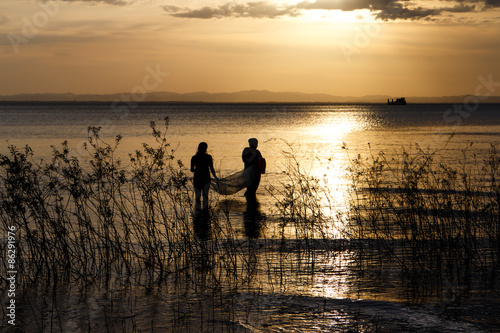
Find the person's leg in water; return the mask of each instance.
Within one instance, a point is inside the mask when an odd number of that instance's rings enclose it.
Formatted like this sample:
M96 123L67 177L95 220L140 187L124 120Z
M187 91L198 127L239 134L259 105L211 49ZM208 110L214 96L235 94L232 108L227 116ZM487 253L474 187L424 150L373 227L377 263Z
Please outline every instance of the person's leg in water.
M209 195L210 183L208 183L204 185L203 190L203 210L204 212L208 212L209 204Z
M195 187L194 189L195 195L195 209L196 213L200 212L201 210L201 194L202 190L199 188Z
M245 194L247 201L255 202L256 200L256 192L259 186L261 176L259 172L259 174L255 176L255 178L250 185L251 186L248 186L246 191Z
M211 230L209 210L209 203L208 199L209 197L209 193L210 183L206 183L202 188L195 188L195 203L196 209L193 221L194 225L194 230L196 234L199 238L204 240L210 237ZM203 197L203 209L202 211L201 200Z

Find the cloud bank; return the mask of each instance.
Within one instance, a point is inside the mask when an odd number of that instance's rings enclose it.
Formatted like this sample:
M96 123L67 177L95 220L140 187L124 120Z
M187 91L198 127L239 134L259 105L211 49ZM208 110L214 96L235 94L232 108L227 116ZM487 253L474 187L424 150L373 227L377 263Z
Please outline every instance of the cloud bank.
M206 6L199 9L192 10L187 8L183 8L174 6L164 6L163 9L173 16L177 17L205 19L229 17L241 17L264 18L275 18L283 16L290 16L292 17L300 15L300 9L294 5L280 6L269 1L260 1L258 2L250 2L245 4L227 3L218 7L210 7Z
M96 4L100 3L112 5L123 6L128 5L132 3L130 0L60 0L58 1L67 2L81 2L91 4Z
M418 1L400 0L319 0L315 1L305 0L292 5L281 5L271 1L260 1L248 2L244 4L231 2L218 6L207 6L196 9L173 6L164 6L163 9L171 16L183 18L206 19L232 17L266 18L293 17L299 16L310 10L333 10L350 11L367 9L372 12L376 19L385 20L415 20L430 19L445 13L472 13L500 7L500 0L441 0L443 6L439 7L429 5L429 1L422 0Z

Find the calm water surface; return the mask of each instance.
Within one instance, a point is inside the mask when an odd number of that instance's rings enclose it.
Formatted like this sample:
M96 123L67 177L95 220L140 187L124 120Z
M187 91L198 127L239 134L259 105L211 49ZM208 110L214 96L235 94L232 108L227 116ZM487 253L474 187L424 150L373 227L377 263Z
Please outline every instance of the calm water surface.
M327 178L338 208L346 206L349 185L345 173L348 161L357 155L383 150L389 158L396 156L403 146L418 145L424 149L438 150L437 156L453 165L458 165L462 150L474 142L472 149L480 156L493 144L500 144L500 105L482 105L472 112L454 113L452 106L443 104L398 106L374 105L220 104L184 105L152 104L118 108L105 104L72 104L10 105L0 105L0 153L7 153L7 142L20 147L27 144L33 148L37 159L50 159L51 147L67 140L75 156L85 159L86 154L82 147L89 126L101 126L103 138L111 142L117 134L124 137L118 155L126 162L128 154L140 148L143 142L151 143L149 124L154 121L161 127L164 116L170 120L167 137L175 151L175 156L187 165L199 142L207 142L218 172L223 176L242 169L241 153L250 137L259 138L259 148L266 159L268 167L258 192L262 215L273 215L273 201L265 188L280 181L287 161L281 152L292 149L306 171L314 176ZM291 271L280 275L286 280L261 282L258 301L253 293L240 292L233 300L233 311L242 319L239 331L257 332L298 331L304 332L335 331L335 327L348 328L361 317L368 321L364 331L374 331L374 320L391 332L398 328L390 322L401 320L414 331L468 332L477 329L468 323L444 319L433 312L403 306L406 297L391 270L383 278L347 268L358 254L343 250L331 256L319 250L313 259L322 273L312 275L305 271L301 273L300 260L292 257L273 258L252 248L248 251L261 276L265 276L269 265L279 263ZM169 299L180 296L146 291L137 300L137 292L127 293L126 302L131 303L143 320L154 320L159 328L171 309ZM98 321L104 319L108 300L119 302L123 289L104 296L98 292L88 294L85 299L69 296L59 301L66 305L67 318L82 312ZM231 214L240 224L237 228L244 240L246 232L242 220L245 204L241 193L226 200L232 205ZM256 248L271 246L266 241L277 234L270 224L261 236L264 243ZM86 330L88 325L68 320L67 332ZM204 306L214 308L215 299L206 300L198 294L193 299L201 300ZM193 318L192 332L204 319ZM213 321L204 331L219 331ZM267 312L253 312L256 303ZM482 312L480 306L473 311Z
M457 113L451 104L422 104L402 106L374 105L328 105L260 104L145 105L117 106L106 104L44 104L40 105L0 105L0 152L7 152L7 143L21 147L27 144L33 148L37 158L50 159L52 145L57 146L66 139L75 156L85 159L88 155L82 148L87 139L87 127L100 125L102 136L111 144L116 134L124 137L118 155L126 162L129 153L141 148L143 142L152 143L149 125L154 120L161 130L164 117L169 117L170 122L167 136L172 146L176 150L175 157L188 166L191 157L195 152L199 142L204 141L209 145L209 153L213 155L216 168L222 177L242 169L241 153L250 137L258 137L260 150L267 161L267 170L258 192L261 201L268 210L270 204L266 186L278 182L287 165L282 151L290 151L290 145L305 171L314 176L321 177L326 176L339 206L345 205L347 181L343 175L348 161L360 153L368 155L370 146L373 151L383 150L389 159L399 153L402 147L418 144L423 149L438 150L437 156L452 165L461 159L461 150L469 146L469 142L475 142L472 149L479 154L484 153L491 145L500 143L500 105L482 105L476 109ZM349 151L341 150L345 144Z
M208 141L210 151L223 172L241 168L241 150L246 146L248 137L258 137L262 151L271 163L271 172L279 171L280 159L279 151L285 147L284 141L291 143L309 157L327 157L344 158L338 154L343 142L351 149L366 150L368 142L376 149L390 150L413 143L436 149L445 149L442 154L451 158L456 149L463 148L463 142L474 141L483 149L483 144L498 143L500 134L500 105L482 105L472 112L458 114L452 111L452 105L441 104L396 106L378 105L270 105L263 104L187 105L138 105L134 107L115 107L105 104L56 105L44 104L40 105L0 105L0 141L5 143L0 146L2 152L6 151L6 141L19 146L28 144L34 148L38 156L43 157L50 155L50 145L57 145L64 140L68 140L71 147L81 154L80 144L85 141L88 126L102 126L102 136L110 138L119 134L124 136L125 142L122 149L124 156L133 149L140 148L141 143L149 140L149 121L155 121L160 125L165 115L170 118L169 135L170 141L178 150L177 157L186 161L195 151L199 141ZM450 133L456 133L451 145L444 147Z

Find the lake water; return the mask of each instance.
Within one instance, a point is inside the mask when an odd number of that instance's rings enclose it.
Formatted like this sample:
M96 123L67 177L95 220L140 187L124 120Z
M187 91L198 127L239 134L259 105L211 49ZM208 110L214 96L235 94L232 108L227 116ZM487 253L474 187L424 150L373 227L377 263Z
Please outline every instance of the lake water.
M199 142L206 141L209 145L209 150L222 171L241 168L240 154L250 137L258 137L261 150L271 163L273 173L280 158L277 152L285 146L282 140L292 143L310 156L343 158L336 155L344 141L349 148L366 150L368 142L375 148L389 150L415 142L425 147L442 149L449 134L455 133L456 137L443 153L448 157L453 158L454 149L459 149L464 142L473 141L481 145L499 142L500 118L498 114L500 106L485 104L467 111L463 105L461 109L445 104L395 106L381 105L312 105L246 104L158 105L112 106L108 104L87 104L67 105L42 104L38 105L0 105L0 141L19 145L30 144L40 157L47 157L50 145L57 145L63 140L68 140L71 146L78 151L80 142L85 141L87 126L101 126L103 137L113 137L119 134L125 137L124 153L140 147L141 143L148 140L150 120L161 124L165 115L170 118L169 135L171 143L178 146L178 157L186 161L194 153ZM5 151L6 144L2 144L1 151Z
M287 160L282 152L293 150L303 169L308 175L326 178L337 209L347 208L350 182L345 172L351 158L383 150L389 159L400 156L402 147L419 146L437 152L435 157L451 165L460 166L463 149L469 147L481 160L492 144L500 144L500 105L483 104L478 107L467 105L426 104L399 106L377 105L226 104L147 104L114 106L109 104L48 104L0 104L0 153L7 153L7 142L18 147L29 145L35 151L35 159L51 159L51 145L57 146L66 139L74 155L83 160L88 156L83 147L89 126L100 126L102 137L111 143L116 135L122 135L123 139L117 154L127 164L128 154L142 147L142 143L152 143L149 125L154 120L161 130L164 117L169 117L167 137L175 151L175 156L187 166L200 141L208 142L208 152L213 156L217 172L224 176L242 169L241 153L250 137L259 139L259 149L267 161L267 169L257 193L261 206L260 211L272 222L275 212L273 199L267 189L283 180ZM241 290L231 294L231 315L225 318L225 300L201 296L193 276L185 293L160 287L122 286L112 290L90 290L83 296L74 290L63 293L51 301L40 297L31 304L59 303L58 318L64 322L52 331L74 332L107 330L99 325L108 322L107 311L111 311L112 331L165 331L177 331L298 332L321 332L344 331L375 332L412 331L455 332L481 331L486 327L500 327L495 311L488 315L491 306L498 306L498 297L476 298L466 306L454 308L460 319L450 317L450 313L424 307L406 306L407 295L394 270L388 270L383 277L370 270L362 272L351 264L359 254L348 250L329 255L318 243L314 256L305 260L320 274L311 274L302 267L301 253L282 258L273 249L279 223L269 225L254 243L245 243L247 236L244 223L244 196L239 193L225 200L233 205L230 214L244 248L248 247L248 261L256 260L256 271L267 272L269 265L281 266L282 281L261 281L251 287L251 292ZM40 319L55 312L39 310ZM367 260L368 266L380 264Z
M51 145L58 146L66 139L74 155L83 160L89 156L82 148L87 139L87 127L92 126L102 127L101 136L112 143L116 135L122 135L123 139L117 155L126 162L129 154L142 147L142 142L152 143L150 122L155 121L161 130L164 117L169 117L168 140L176 150L175 157L181 160L188 169L191 156L196 152L198 143L204 141L208 143L208 152L213 155L215 167L222 177L242 169L241 152L248 145L247 140L252 137L258 138L260 150L267 162L267 170L258 192L262 204L269 210L271 204L265 187L278 181L287 164L281 151L290 151L289 144L304 168L313 176L321 177L326 175L335 194L337 205L342 206L345 201L347 181L342 175L348 161L360 153L367 155L370 146L373 151L383 150L389 159L404 147L417 144L424 149L438 150L437 155L453 166L462 158L461 150L469 146L469 142L474 142L472 150L480 155L488 150L491 144L498 144L500 140L500 105L486 103L475 108L469 105L423 104L401 106L377 105L314 105L280 104L210 104L188 105L152 104L127 105L93 104L30 104L26 105L0 105L0 152L7 152L7 142L21 148L27 144L32 147L37 158L51 159ZM349 149L348 153L341 147L345 145Z

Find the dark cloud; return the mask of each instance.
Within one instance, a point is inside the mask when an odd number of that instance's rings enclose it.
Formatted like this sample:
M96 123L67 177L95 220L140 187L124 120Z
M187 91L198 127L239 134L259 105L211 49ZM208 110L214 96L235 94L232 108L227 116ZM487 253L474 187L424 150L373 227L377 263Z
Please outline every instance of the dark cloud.
M300 2L297 7L309 10L311 9L334 10L351 11L361 9L369 9L374 12L379 12L374 16L378 19L385 20L394 20L398 19L405 20L417 20L440 14L440 10L418 7L410 9L406 8L404 4L408 0L352 0L348 1L340 0L319 0L314 2L310 1L306 1Z
M245 4L227 3L218 7L210 7L206 6L200 9L196 9L192 10L188 9L184 9L174 6L164 6L163 9L173 16L177 17L206 19L228 17L242 17L265 18L275 18L283 16L295 16L299 15L299 10L295 5L283 6L279 6L271 2L265 1L259 1L257 2L249 2Z
M181 7L174 6L168 5L164 6L162 8L169 13L176 13L183 10Z
M131 3L130 1L122 0L61 0L64 2L80 2L92 4L103 3L114 5L122 6L127 5Z
M474 5L470 5L458 4L460 5L456 5L453 7L445 8L441 10L444 12L472 12L476 11L476 7Z
M377 19L388 20L394 20L398 19L403 20L417 20L430 17L431 16L436 16L444 12L471 12L475 10L475 5L465 5L462 3L453 7L437 8L439 9L419 7L412 8L408 8L404 5L409 0L352 0L348 1L340 0L319 0L315 2L307 1L300 2L297 6L304 9L313 9L334 10L351 11L359 9L369 9L373 11L379 11L379 13L375 15ZM488 0L493 1L500 2L500 0Z
M500 7L500 0L486 0L485 2L486 6L495 7Z
M476 4L481 4L487 7L500 7L500 0L444 0L443 3L449 2L460 3L454 6L437 8L430 8L424 7L425 1L417 1L417 7L414 1L404 0L320 0L315 1L305 0L294 5L282 6L270 1L264 1L250 2L243 4L239 4L232 2L216 7L211 7L207 6L197 9L183 8L175 6L164 6L163 9L171 15L176 17L205 19L231 17L274 18L286 16L300 16L304 11L311 10L335 10L350 11L362 9L368 9L372 11L377 19L384 20L414 20L429 19L443 13L476 12Z
M343 0L327 0L309 1L305 0L297 4L298 8L310 10L312 9L333 10L351 11L359 9L385 8L393 3L398 0L351 0L347 1Z
M419 7L409 9L405 7L400 3L392 3L385 8L380 11L376 16L377 19L386 20L384 21L393 20L414 20L427 19L434 16L437 16L443 13L450 12L448 13L469 12L475 12L475 6L471 5L458 4L452 7L447 7L434 9Z
M376 14L376 18L387 21L400 19L401 20L418 20L432 16L440 15L440 11L435 9L427 9L420 7L415 8L411 9L406 8L399 4L394 4L391 6L383 10Z

